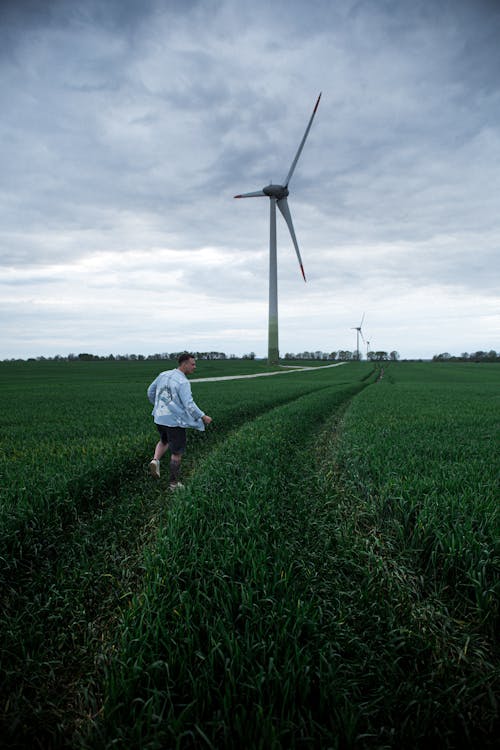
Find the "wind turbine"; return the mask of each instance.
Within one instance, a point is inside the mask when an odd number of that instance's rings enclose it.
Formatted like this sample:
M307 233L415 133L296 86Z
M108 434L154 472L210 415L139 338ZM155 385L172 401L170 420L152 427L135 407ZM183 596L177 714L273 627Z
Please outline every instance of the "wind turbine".
M361 334L361 338L365 341L362 331L362 325L364 320L365 314L364 312L359 326L353 327L352 326L351 330L356 330L357 332L357 340L356 359L360 359L359 341L359 337Z
M306 279L287 199L289 192L288 186L297 164L317 110L321 96L321 92L318 97L300 145L283 184L270 184L258 191L236 195L235 198L245 198L266 196L270 198L270 240L269 247L270 251L269 270L269 312L268 335L268 364L277 364L279 360L278 327L277 278L276 212L277 205L288 227L294 245L304 283Z

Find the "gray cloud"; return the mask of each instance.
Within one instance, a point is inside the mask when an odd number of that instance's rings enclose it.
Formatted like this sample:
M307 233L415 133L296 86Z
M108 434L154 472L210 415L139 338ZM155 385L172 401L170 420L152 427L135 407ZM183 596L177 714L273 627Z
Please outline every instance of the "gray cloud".
M499 8L496 2L310 2L160 2L3 2L0 11L1 84L0 287L28 291L41 326L48 307L40 302L56 282L71 290L75 278L83 278L86 259L116 257L103 278L84 277L96 292L95 306L106 310L106 284L146 299L152 282L128 263L134 252L170 293L171 270L179 270L186 294L195 296L202 285L206 307L218 313L203 335L219 340L219 331L251 328L245 308L261 297L264 326L267 282L268 200L233 201L232 195L284 179L320 89L324 91L320 109L291 185L290 204L308 277L307 290L298 285L295 255L283 223L278 224L280 304L285 311L290 298L307 300L303 331L294 330L297 339L318 336L317 348L339 348L329 334L340 311L323 304L325 289L334 291L355 318L366 304L379 305L380 290L399 303L407 290L406 327L419 329L423 306L411 306L415 289L435 300L437 287L444 301L459 292L469 313L482 298L492 340L499 333L493 317L498 278L500 159ZM26 325L13 298L3 307L10 324L2 336L5 357L20 350L15 330ZM118 334L94 327L95 347L109 351ZM52 322L72 351L71 330L59 310ZM146 332L149 324L146 301L133 324ZM450 324L448 351L459 341L462 324ZM432 356L427 338L411 345ZM154 262L164 249L174 252L158 266ZM324 325L311 313L317 304L323 309ZM265 331L258 330L255 335L265 353ZM202 331L195 315L186 330ZM121 312L125 343L130 324ZM238 352L244 349L229 339L226 348ZM44 272L35 284L34 269Z

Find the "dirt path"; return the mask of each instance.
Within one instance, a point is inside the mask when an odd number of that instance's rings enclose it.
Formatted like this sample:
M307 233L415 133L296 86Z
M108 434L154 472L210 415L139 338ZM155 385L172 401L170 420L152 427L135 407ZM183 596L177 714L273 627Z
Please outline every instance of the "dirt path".
M310 371L318 371L329 368L337 367L347 363L345 362L339 362L337 363L328 365L307 367L282 365L283 368L290 368L276 371L242 375L226 376L202 378L191 378L191 382L194 383L221 381L239 379L245 379L283 374L289 374L297 372Z

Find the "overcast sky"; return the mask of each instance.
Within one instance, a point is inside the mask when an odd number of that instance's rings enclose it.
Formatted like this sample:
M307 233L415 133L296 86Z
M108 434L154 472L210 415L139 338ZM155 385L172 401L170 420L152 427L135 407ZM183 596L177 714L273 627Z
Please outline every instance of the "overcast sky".
M437 353L500 349L500 2L494 0L205 0L1 0L0 13L0 358L91 352L97 354L152 353L184 350L267 354L269 199L233 200L233 195L284 180L321 90L322 99L290 187L289 203L308 281L304 285L287 227L278 213L278 258L280 353L356 349L356 327L365 313L363 332L372 350L398 351L402 357L429 357Z

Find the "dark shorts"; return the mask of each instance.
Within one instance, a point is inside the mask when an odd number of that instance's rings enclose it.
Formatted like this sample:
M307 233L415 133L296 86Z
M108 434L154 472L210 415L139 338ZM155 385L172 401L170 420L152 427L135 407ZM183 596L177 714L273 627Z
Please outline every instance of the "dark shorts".
M176 454L181 454L185 452L187 440L186 439L186 429L181 427L169 427L164 425L156 424L156 426L160 434L161 441L165 446L168 442L170 452Z

